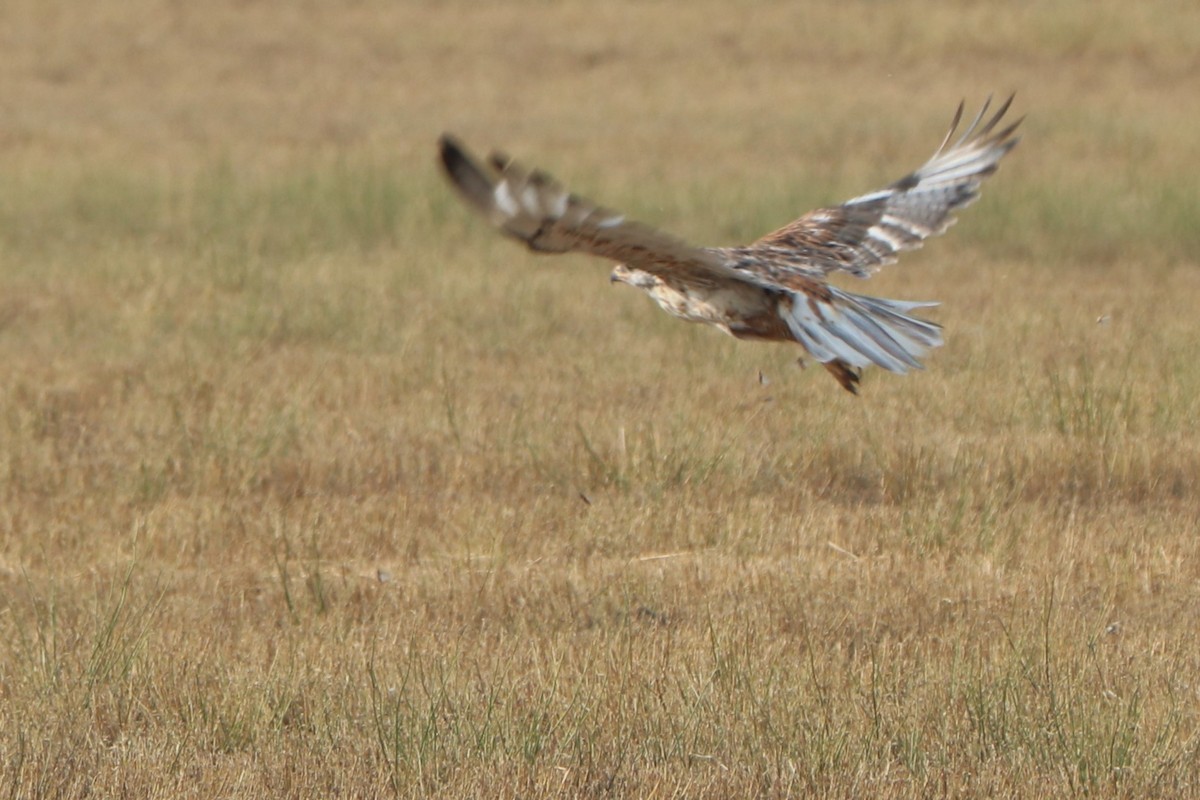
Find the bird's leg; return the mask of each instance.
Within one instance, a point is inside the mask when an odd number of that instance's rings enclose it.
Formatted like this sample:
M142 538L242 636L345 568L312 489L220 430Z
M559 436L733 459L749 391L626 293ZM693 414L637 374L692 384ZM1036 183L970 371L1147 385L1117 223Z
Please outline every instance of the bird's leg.
M840 360L833 360L822 365L830 372L843 388L853 394L857 395L858 391L858 384L860 380L861 371L855 369L845 362Z

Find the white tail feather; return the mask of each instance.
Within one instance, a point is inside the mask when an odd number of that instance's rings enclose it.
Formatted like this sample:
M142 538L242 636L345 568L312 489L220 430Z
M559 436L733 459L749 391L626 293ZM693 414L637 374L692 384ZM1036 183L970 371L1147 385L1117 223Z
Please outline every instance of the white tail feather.
M901 374L923 367L919 360L931 349L943 344L940 325L908 315L911 310L933 306L937 303L897 301L854 294L830 287L830 300L819 300L803 294L792 294L781 305L780 309L796 339L821 363L839 360L858 368L873 365Z

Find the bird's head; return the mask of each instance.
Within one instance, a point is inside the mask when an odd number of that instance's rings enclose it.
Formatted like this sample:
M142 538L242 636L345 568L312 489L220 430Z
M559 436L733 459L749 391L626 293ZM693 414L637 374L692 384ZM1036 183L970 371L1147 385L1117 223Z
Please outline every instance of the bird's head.
M648 290L655 287L659 280L656 276L642 270L630 267L624 264L618 264L613 269L610 275L610 283L624 283L639 288Z

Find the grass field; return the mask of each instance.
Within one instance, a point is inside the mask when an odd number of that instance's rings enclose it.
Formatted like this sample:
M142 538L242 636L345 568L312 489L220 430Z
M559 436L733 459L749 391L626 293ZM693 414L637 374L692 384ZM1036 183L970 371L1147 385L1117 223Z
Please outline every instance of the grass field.
M13 797L1121 797L1200 797L1200 437L1200 261L1200 8L1190 2L933 3L545 2L172 3L15 0L0 13L0 789ZM947 343L918 375L868 374L856 399L818 369L796 369L796 348L746 343L674 321L587 258L539 259L496 236L452 198L434 168L435 139L444 129L543 166L586 195L705 244L733 244L898 177L933 152L957 103L1015 91L1026 138L953 231L856 290L888 297L941 300Z

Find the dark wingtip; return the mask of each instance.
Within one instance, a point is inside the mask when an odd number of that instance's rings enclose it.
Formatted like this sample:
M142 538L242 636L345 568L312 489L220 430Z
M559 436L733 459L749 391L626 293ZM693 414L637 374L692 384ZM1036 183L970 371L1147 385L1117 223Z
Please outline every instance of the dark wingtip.
M911 173L894 182L890 187L898 192L904 192L914 188L921 182L916 173Z
M448 174L453 176L463 163L468 161L462 146L458 139L450 133L444 133L438 138L439 161Z
M488 199L493 188L493 181L483 168L477 165L457 138L448 133L443 133L439 138L439 161L448 179L468 202L485 212L488 207Z

